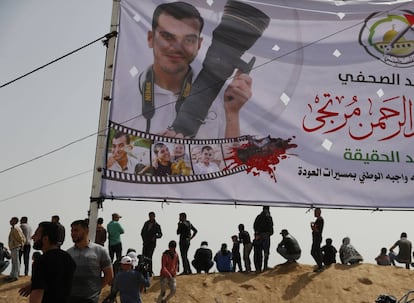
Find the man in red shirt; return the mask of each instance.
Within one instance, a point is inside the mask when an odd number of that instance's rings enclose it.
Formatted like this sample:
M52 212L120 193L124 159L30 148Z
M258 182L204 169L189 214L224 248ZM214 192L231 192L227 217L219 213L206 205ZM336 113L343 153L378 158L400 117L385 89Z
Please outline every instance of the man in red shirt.
M175 278L179 268L179 262L178 255L176 252L176 248L177 244L175 240L171 240L168 245L169 249L165 251L162 256L162 264L160 274L160 293L157 300L157 303L167 303L174 295L176 291L176 280ZM170 290L169 294L166 296L167 286Z

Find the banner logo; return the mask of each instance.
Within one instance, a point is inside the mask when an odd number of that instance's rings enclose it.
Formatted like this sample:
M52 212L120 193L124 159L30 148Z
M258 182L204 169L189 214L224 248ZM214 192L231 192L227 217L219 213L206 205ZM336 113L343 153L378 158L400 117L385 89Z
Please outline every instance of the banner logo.
M402 68L409 67L414 65L414 14L409 11L403 11L397 14L390 14L386 16L382 13L374 13L366 19L360 33L359 42L365 49L367 53L389 65Z

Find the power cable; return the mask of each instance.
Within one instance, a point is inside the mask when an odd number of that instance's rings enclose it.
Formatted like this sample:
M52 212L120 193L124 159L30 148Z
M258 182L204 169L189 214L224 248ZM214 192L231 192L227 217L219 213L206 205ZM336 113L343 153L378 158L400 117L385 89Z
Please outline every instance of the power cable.
M320 38L314 41L312 41L303 46L299 47L279 56L272 58L260 65L253 67L256 69L271 63L279 59L298 51L302 50L315 44L331 37L339 33L343 32L361 24L363 21L357 23L344 28ZM108 129L106 128L103 130L98 130L98 132L84 137L64 145L51 151L38 156L31 159L12 166L2 170L0 170L0 174L13 169L34 161L61 150L69 146L84 140L90 137L105 131ZM12 83L45 67L86 47L104 38L108 39L117 36L117 32L113 31L77 49L40 67L26 74L19 77L0 86L1 88ZM125 123L142 116L142 114L131 118L121 123ZM406 5L408 5L405 3L397 6L396 8L400 8ZM388 11L384 11L382 14L388 13Z
M117 34L116 30L112 32L98 38L93 41L86 44L68 53L49 62L33 70L14 79L1 85L0 88L2 88L11 84L34 73L48 66L65 58L101 40L105 38L108 39L117 35Z
M65 148L82 141L87 139L98 134L99 132L98 130L98 132L85 136L79 139L73 141L55 149L40 155L33 158L20 163L7 168L2 170L0 170L0 174L1 174L8 171L13 169L24 165L34 161L45 157L58 151L65 149Z
M0 203L31 193L42 189L59 183L72 179L90 172L93 170L91 168L90 170L84 171L68 177L63 178L41 186L22 192L2 199L0 199Z

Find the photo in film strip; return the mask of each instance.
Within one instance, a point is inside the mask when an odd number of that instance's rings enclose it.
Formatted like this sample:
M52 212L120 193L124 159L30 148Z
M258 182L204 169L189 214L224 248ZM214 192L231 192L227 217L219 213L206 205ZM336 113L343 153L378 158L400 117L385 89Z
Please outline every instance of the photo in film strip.
M195 139L173 138L155 135L131 129L115 123L110 123L110 127L107 150L106 167L103 171L103 178L122 182L156 184L186 183L191 182L210 180L245 171L249 172L254 168L268 173L274 178L272 164L276 165L285 155L287 149L296 146L288 142L291 140L274 139L270 137L255 139L249 136L227 139Z
M104 178L125 182L158 184L163 183L183 183L213 179L243 171L247 167L240 166L230 169L231 161L225 159L231 157L233 147L239 146L244 138L228 139L209 139L205 140L193 139L170 138L146 133L127 128L115 123L111 123L108 139L106 170L104 168Z

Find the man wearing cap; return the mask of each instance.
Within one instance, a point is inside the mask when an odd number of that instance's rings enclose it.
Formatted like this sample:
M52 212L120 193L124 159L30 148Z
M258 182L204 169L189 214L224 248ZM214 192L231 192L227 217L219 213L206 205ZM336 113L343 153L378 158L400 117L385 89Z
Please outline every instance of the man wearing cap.
M124 256L121 260L121 271L116 275L114 280L112 294L113 298L115 298L118 291L120 292L120 298L122 303L142 303L140 293L145 287L149 287L150 283L149 278L147 272L145 277L140 272L133 269L133 259L129 256Z
M282 241L278 244L277 251L279 254L287 260L286 264L294 263L300 258L301 254L301 249L297 241L294 237L290 235L287 229L283 229L280 233L283 237Z
M115 254L116 256L116 260L120 260L122 255L122 247L121 236L124 232L124 230L120 223L119 224L119 219L122 218L118 213L113 213L112 216L112 221L111 221L107 224L107 228L109 243L109 254L112 262L113 261Z
M201 244L200 248L197 249L194 256L194 260L192 262L193 267L196 269L197 273L201 273L201 271L208 273L211 268L214 264L212 260L212 253L211 249L208 248L208 242L204 240Z

